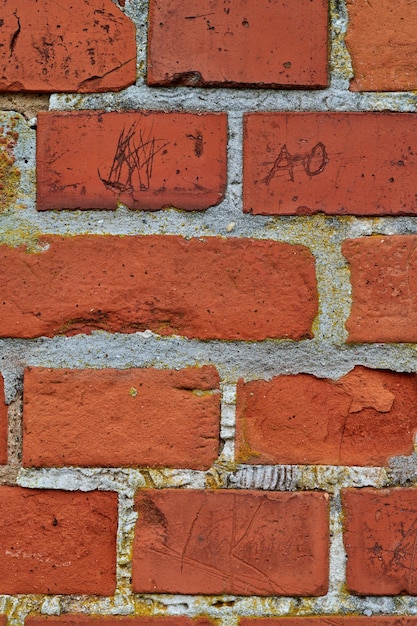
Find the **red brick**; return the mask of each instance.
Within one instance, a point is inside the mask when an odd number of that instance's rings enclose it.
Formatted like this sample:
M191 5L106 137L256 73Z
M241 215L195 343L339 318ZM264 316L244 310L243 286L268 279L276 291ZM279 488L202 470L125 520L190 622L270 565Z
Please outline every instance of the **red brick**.
M310 492L296 493L272 493L249 491L201 491L168 489L158 491L142 490L137 494L136 507L139 514L134 542L133 569L133 590L140 593L158 593L268 595L324 595L327 589L328 575L328 515L327 494Z
M376 236L344 241L342 250L350 265L353 303L350 316L346 324L350 342L417 342L417 336L417 236Z
M417 122L415 114L393 113L264 113L246 114L244 124L244 211L255 214L305 215L320 212L331 215L386 215L416 214L417 206L413 173L417 166Z
M29 3L25 0L2 0L2 22L0 30L0 90L12 92L20 91L39 92L91 92L116 91L136 82L136 45L134 24L115 5L111 0L74 0L70 2L58 3L53 0L38 0Z
M4 381L2 376L0 373L0 464L7 464L8 458L8 408L5 402L4 389Z
M257 617L253 618L247 617L242 617L239 622L240 626L329 626L329 624L336 626L415 626L417 620L417 616L383 615L379 615L372 617L367 617L364 615L350 615L346 617L341 617L337 615L319 615L312 617Z
M349 590L360 595L417 595L417 568L415 556L417 508L417 491L413 489L395 489L378 491L371 489L361 489L359 490L345 490L343 494L343 504L345 516L345 530L344 541L348 559L346 577Z
M317 297L313 257L307 248L267 240L204 238L187 240L171 236L120 237L116 236L82 236L72 237L44 236L39 243L48 249L38 253L28 253L25 247L15 248L0 245L0 280L3 288L0 303L0 337L31 337L90 332L95 329L128 333L150 329L163 335L175 334L206 339L258 339L284 337L299 339L311 336L311 326L317 311Z
M349 88L354 91L402 91L415 90L417 86L417 54L415 42L415 35L417 27L417 8L414 2L407 0L398 0L394 2L387 0L379 0L375 3L370 3L365 0L346 0L349 18L347 35L345 41L352 60L354 75Z
M202 210L217 204L223 199L226 183L227 118L225 114L209 113L176 113L139 111L117 112L78 111L74 112L44 112L39 114L37 132L37 177L38 183L37 210L62 209L116 209L119 202L125 203L129 208L155 210L170 206L188 210Z
M0 594L50 593L57 594L88 594L111 595L115 589L117 513L117 494L109 492L80 492L46 491L1 486L0 491L1 522L0 527L0 554L2 565L0 569Z
M204 85L234 86L239 85L251 85L261 87L298 87L315 88L327 86L327 29L328 9L326 0L293 0L289 3L282 0L261 3L257 0L200 0L197 7L194 0L151 0L149 17L148 66L147 80L150 85L182 84L191 86Z
M25 621L25 626L216 626L214 622L205 617L195 618L189 618L181 616L152 617L144 616L139 617L97 616L91 617L86 615L72 614L57 617L53 616L28 616Z
M415 374L400 374L393 372L355 367L353 371L335 381L302 374L291 376L279 376L269 381L258 380L246 383L239 381L237 400L237 461L254 464L319 464L373 466L386 465L390 457L413 452L414 435L417 430L417 378Z
M71 465L86 466L165 466L207 470L218 456L219 438L220 396L210 391L219 387L219 378L215 368L206 366L178 371L145 369L115 370L67 370L36 368L27 368L24 377L24 417L23 466L43 467Z

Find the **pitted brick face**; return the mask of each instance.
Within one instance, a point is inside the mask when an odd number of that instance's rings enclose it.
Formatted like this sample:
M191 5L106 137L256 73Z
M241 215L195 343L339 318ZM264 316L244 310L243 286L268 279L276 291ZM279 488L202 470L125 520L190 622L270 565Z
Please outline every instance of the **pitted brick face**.
M72 2L58 3L53 0L39 0L28 2L24 0L2 0L2 7L0 31L0 90L8 92L100 92L121 90L136 81L136 48L134 23L110 0L72 0Z

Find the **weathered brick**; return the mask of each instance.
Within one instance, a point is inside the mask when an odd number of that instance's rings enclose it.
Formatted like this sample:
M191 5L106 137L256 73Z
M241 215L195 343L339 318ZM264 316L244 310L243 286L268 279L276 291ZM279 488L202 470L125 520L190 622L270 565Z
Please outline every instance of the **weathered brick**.
M52 616L28 616L25 621L25 626L214 626L214 622L205 617L193 618L189 618L181 616L170 616L154 617L146 616L134 617L106 616L100 615L91 617L86 615L74 614L70 615Z
M349 18L347 35L345 41L352 60L354 77L351 81L350 89L354 91L402 91L415 90L417 86L417 51L415 43L415 34L417 27L417 8L414 2L406 0L398 0L394 2L387 0L380 0L376 3L370 3L365 0L346 0Z
M4 382L3 377L0 373L0 464L6 464L8 459L8 408L5 402L4 389Z
M139 514L134 541L133 570L133 590L140 593L230 594L251 595L324 595L327 589L328 573L328 515L327 494L310 492L296 493L272 493L233 491L202 491L169 489L160 491L142 490L136 496L136 507Z
M306 247L264 240L205 238L187 240L172 236L119 237L115 236L82 236L72 237L45 236L39 241L44 251L30 254L25 247L15 248L0 246L0 278L3 287L0 302L0 337L30 337L89 332L96 329L129 333L149 329L164 335L177 334L205 339L263 339L267 337L282 337L297 339L311 336L311 326L317 311L317 297L313 256Z
M269 381L258 380L245 383L239 380L237 399L237 461L254 464L319 464L373 466L386 465L390 457L413 452L414 435L417 430L417 378L415 374L402 374L386 371L355 367L353 371L335 381L302 374L291 376L279 376Z
M364 615L350 615L346 616L332 615L316 615L313 617L243 617L239 620L239 626L329 626L329 624L336 626L415 626L417 619L416 615L376 615L372 617L368 617Z
M274 113L246 114L244 124L244 211L255 214L305 215L319 212L331 215L386 215L417 214L417 205L413 174L417 166L417 122L415 114L399 113Z
M209 113L183 113L138 111L120 112L75 111L71 112L44 112L39 114L37 133L37 177L38 183L37 210L62 209L116 209L119 202L125 203L129 208L155 210L171 206L187 210L202 210L217 204L223 199L226 183L227 118L225 114Z
M346 577L349 590L360 595L417 595L417 568L415 556L417 505L417 491L413 489L394 489L378 491L372 489L344 490L343 497L343 505L345 517L345 528L344 541L348 559Z
M117 494L109 492L80 492L46 491L1 486L0 491L0 553L2 565L0 569L0 594L50 593L57 594L88 594L111 595L115 590L117 511Z
M82 466L166 466L204 470L209 468L218 455L219 440L220 396L211 392L219 387L219 378L215 368L206 366L201 368L190 368L179 371L146 369L114 370L80 370L33 368L26 368L24 378L24 417L23 466L43 467L71 465Z
M200 0L197 7L194 0L150 0L147 80L149 85L220 85L224 86L251 85L259 87L296 87L317 88L327 86L327 32L328 4L326 0L294 0L290 3L280 0L261 3L257 0Z
M416 279L417 265L416 255L417 249L417 236L376 236L348 240L343 243L342 251L350 265L352 289L352 307L350 316L346 324L350 342L417 342L417 283Z
M0 32L0 90L11 92L21 91L38 92L91 92L116 91L136 82L136 46L134 25L116 6L111 0L74 0L60 4L52 0L38 0L31 2L24 0L2 0L2 16Z

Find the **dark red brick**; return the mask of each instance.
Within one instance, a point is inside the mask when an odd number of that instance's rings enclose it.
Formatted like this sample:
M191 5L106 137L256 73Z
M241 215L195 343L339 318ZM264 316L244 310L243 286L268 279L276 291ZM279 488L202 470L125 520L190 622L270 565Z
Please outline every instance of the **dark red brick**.
M112 595L115 591L116 579L117 494L109 492L83 492L46 491L1 486L0 491L0 556L2 564L0 571L0 594L28 594L32 593Z
M201 210L217 204L223 199L226 183L227 116L223 114L176 113L139 111L119 112L76 111L72 112L44 112L39 114L37 132L37 210L62 209L116 209L120 201L132 209L156 210L171 206L187 210Z
M335 381L302 374L291 376L279 376L269 381L258 380L238 383L236 449L237 461L254 464L319 464L372 466L387 465L390 456L413 453L414 436L417 430L417 378L415 374L403 374L387 371L366 369L358 366L348 374Z
M80 466L163 466L207 470L218 456L219 440L220 396L211 392L219 387L219 378L215 368L206 366L201 368L189 368L180 371L145 369L113 370L80 370L33 368L26 368L24 378L24 418L23 465L41 467L73 465Z
M158 593L268 595L323 595L327 592L328 572L328 515L327 494L310 492L296 493L272 493L249 491L202 491L169 489L157 491L143 490L137 493L136 506L139 515L134 542L133 569L133 591L140 593Z
M224 86L251 85L259 87L298 87L315 88L327 86L327 34L328 4L326 0L293 0L289 3L282 0L261 3L257 0L200 0L197 6L194 0L151 0L149 18L148 63L147 81L151 85L215 85Z
M244 210L248 213L270 215L302 215L320 212L331 215L392 215L417 214L417 204L413 175L417 162L417 121L414 113L255 113L246 115L244 125Z

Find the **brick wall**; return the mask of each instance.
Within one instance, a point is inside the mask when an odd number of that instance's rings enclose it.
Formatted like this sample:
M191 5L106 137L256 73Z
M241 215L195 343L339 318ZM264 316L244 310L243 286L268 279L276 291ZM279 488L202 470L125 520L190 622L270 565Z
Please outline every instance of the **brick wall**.
M0 626L359 626L410 626L417 621L417 464L414 439L417 428L417 197L415 179L417 160L417 9L407 0L199 0L3 0L0 16L0 602Z

